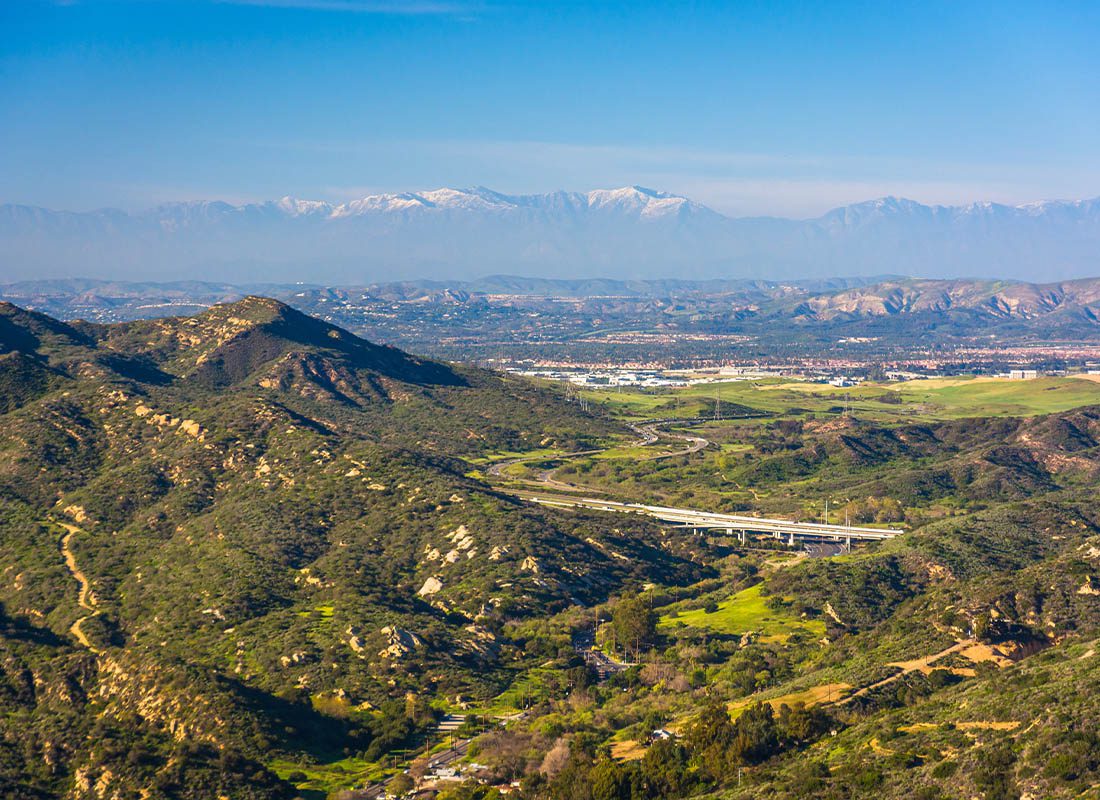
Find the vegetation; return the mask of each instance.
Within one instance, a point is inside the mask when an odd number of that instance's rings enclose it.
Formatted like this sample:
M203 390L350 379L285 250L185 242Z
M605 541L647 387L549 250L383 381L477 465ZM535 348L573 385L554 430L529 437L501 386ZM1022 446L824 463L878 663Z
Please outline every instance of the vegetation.
M662 618L662 626L689 626L737 636L753 633L784 639L793 632L804 631L817 635L824 635L825 623L817 619L802 619L790 612L780 598L769 598L762 595L763 584L757 584L736 593L727 600ZM777 599L778 603L770 602Z
M1100 414L1085 380L871 386L848 392L776 382L731 384L727 419L660 431L656 443L641 445L622 419L692 416L713 401L701 390L604 394L592 414L553 387L417 358L372 344L272 301L252 298L193 317L113 325L67 324L5 305L0 311L0 786L11 797L340 797L366 786L456 798L493 797L502 786L529 800L629 798L1079 797L1100 783L1095 692L1100 662L1100 524L1093 491L1100 468ZM771 539L690 534L635 515L549 508L521 501L513 492L550 480L613 498L824 521L901 526L905 535L881 544L808 552ZM677 437L691 433L709 444L691 452ZM441 733L444 714L468 714Z

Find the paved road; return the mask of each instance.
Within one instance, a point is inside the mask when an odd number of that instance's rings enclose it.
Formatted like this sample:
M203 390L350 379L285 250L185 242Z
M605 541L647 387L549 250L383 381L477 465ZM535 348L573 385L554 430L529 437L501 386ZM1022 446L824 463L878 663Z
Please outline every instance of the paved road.
M601 682L612 676L629 668L633 664L617 661L601 651L594 648L594 634L592 630L584 629L574 634L572 641L573 648L597 674Z
M526 456L499 461L491 465L486 472L489 476L499 479L504 479L503 470L512 465L535 461L563 460L569 458L597 454L605 451L602 449L590 449L553 456L542 455L538 456ZM574 485L554 480L549 476L553 469L548 469L538 474L535 480L558 489L568 491L576 488L589 489L586 487L578 487Z
M427 762L427 771L431 772L443 767L448 766L464 757L468 751L472 738L463 738L455 741L452 748L442 751L430 757ZM388 781L383 781L370 784L354 791L354 797L358 800L373 800L384 797L386 793L385 787Z
M845 553L847 549L845 545L840 543L824 542L808 542L805 546L805 552L812 558L827 558L836 556Z
M702 437L689 434L665 431L663 435L669 438L690 442L689 446L670 452L661 453L650 456L640 460L657 460L679 456L694 454L704 449L710 445L710 441ZM679 421L673 420L667 421L657 421L651 424L631 425L632 429L643 436L644 441L640 440L635 446L655 444L660 438L657 428L661 425L671 424Z
M446 767L463 758L468 752L469 747L474 737L456 739L451 747L433 755L427 760L427 771L432 772L442 767ZM354 791L352 797L356 800L373 800L384 797L387 780L370 784ZM529 711L521 711L510 715L500 715L495 718L502 723L523 719L528 716ZM441 723L436 733L449 733L450 723L457 717L461 717L465 722L465 715L448 715Z
M541 492L516 489L510 492L529 501L550 506L570 508L585 508L602 511L641 514L685 528L725 530L731 533L741 531L773 535L778 538L792 536L810 540L844 542L849 539L875 541L890 539L902 534L903 530L805 522L719 513L689 509L620 502L599 498L558 495Z
M639 437L627 445L633 447L645 447L657 443L662 436L688 442L688 446L671 452L659 453L640 460L656 460L696 453L709 446L710 442L705 438L688 434L658 431L660 427L675 424L689 425L704 421L692 419L659 419L632 423L628 427ZM577 451L554 456L524 456L500 461L488 466L487 473L492 478L505 479L504 470L512 465L535 461L560 461L572 458L602 453L615 447ZM538 472L533 480L521 480L525 483L537 483L553 490L570 492L583 491L595 494L605 494L602 489L559 480L553 477L556 466Z

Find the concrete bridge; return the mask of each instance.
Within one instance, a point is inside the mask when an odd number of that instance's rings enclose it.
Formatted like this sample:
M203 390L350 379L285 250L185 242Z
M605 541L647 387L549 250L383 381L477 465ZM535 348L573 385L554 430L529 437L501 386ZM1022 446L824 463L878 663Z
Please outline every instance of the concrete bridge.
M682 527L697 530L722 531L731 536L736 535L744 544L748 534L769 535L793 545L798 541L842 542L850 546L851 541L882 541L901 535L904 531L896 529L813 523L739 515L722 514L693 510L619 502L596 498L576 497L518 490L513 493L527 500L549 506L584 508L609 512L638 513Z

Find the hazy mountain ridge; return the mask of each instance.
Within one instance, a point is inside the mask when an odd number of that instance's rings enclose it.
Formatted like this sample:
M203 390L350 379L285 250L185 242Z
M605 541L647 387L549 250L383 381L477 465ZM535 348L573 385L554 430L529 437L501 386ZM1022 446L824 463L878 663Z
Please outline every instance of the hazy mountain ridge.
M154 267L159 275L240 282L292 281L305 273L322 282L360 284L387 278L402 280L434 275L461 280L488 273L575 276L597 274L609 278L651 278L677 273L689 279L736 278L784 279L797 276L909 274L931 277L966 275L1028 278L1040 271L1057 280L1096 272L1100 264L1100 200L1048 201L1011 206L993 203L933 207L893 196L837 208L815 219L731 218L684 197L639 187L532 195L508 195L480 187L373 195L341 204L292 198L240 205L216 201L169 203L135 215L112 209L68 213L20 205L0 205L0 256L12 279L89 274L115 279L145 277Z
M548 359L588 363L657 362L684 366L718 360L758 359L761 352L813 359L827 352L838 358L889 359L918 357L922 348L965 348L966 368L1001 369L1022 357L1020 348L1043 342L1076 342L1080 350L1067 363L1049 352L1038 368L1057 369L1086 364L1100 338L1100 278L1037 284L1007 280L941 280L894 277L784 280L570 280L499 275L470 281L397 281L356 286L267 285L263 290L302 311L371 339L451 361L483 363L504 357L515 361ZM196 313L214 304L235 301L257 290L253 287L195 282L168 284L76 280L36 281L0 286L0 298L63 319L106 323ZM327 356L323 363L296 363L290 370L301 377L319 370L334 377L340 371ZM987 350L991 337L998 342L998 351ZM608 331L636 332L624 338Z
M1100 277L1045 283L975 278L941 280L885 276L778 281L741 279L696 281L685 279L641 280L587 279L573 280L496 275L469 281L418 280L375 283L370 285L321 287L289 284L267 284L259 287L293 303L294 296L347 301L359 297L413 302L466 304L499 297L532 298L646 298L707 297L741 310L750 305L753 315L825 321L840 318L857 318L969 310L989 317L1033 319L1046 315L1075 313L1094 318L1100 315ZM168 283L61 279L32 281L0 285L0 299L49 308L59 306L75 312L84 307L104 308L148 299L147 316L161 315L172 302L188 307L236 301L257 290L257 286L195 281Z
M965 309L994 317L1032 319L1046 314L1076 312L1094 316L1100 304L1100 279L1086 278L1072 281L1039 284L1035 283L983 280L912 280L890 281L812 298L804 302L804 315L828 319L844 314L857 317L927 312L941 313Z

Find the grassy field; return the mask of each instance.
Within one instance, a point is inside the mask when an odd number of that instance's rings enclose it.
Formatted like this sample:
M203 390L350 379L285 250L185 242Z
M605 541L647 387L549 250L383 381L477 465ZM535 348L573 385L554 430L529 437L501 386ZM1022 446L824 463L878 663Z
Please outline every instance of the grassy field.
M716 393L732 414L734 404L777 415L806 412L827 412L846 407L864 417L882 419L911 419L916 416L933 419L979 416L1021 416L1053 413L1087 405L1100 404L1100 382L1072 376L1018 380L966 377L840 387L802 381L775 379L713 383L668 390L593 391L584 393L589 400L604 406L617 416L629 419L641 419L656 416L687 416L712 414ZM900 398L900 403L886 401L882 398Z
M562 450L551 448L543 448L524 452L516 451L500 451L489 453L483 456L477 457L472 457L467 459L468 463L475 465L487 465L504 460L522 458L527 459L545 457L549 458L562 455Z
M765 637L781 640L798 631L808 631L816 635L824 635L825 625L821 620L804 620L771 608L762 594L762 584L758 584L737 593L727 600L718 604L717 610L711 613L698 609L664 617L660 620L659 627L682 625L709 629L719 633L734 635L756 632Z
M306 798L313 797L322 798L341 789L349 789L386 778L395 771L386 769L376 763L352 757L324 764L298 763L282 759L276 760L268 764L269 768L281 778L285 780L295 773L300 773L306 777L304 781L296 774L296 785Z
M980 379L952 382L936 382L940 385L923 386L932 381L913 381L889 387L899 393L906 402L932 405L945 416L1021 416L1052 413L1082 406L1100 403L1100 383L1073 377L1045 377L1032 380Z
M776 712L783 704L793 707L798 704L808 707L824 703L830 703L844 696L852 687L847 683L840 682L817 686L772 697L762 698L763 702L769 703ZM755 696L734 701L728 704L731 717L735 719L747 708L761 699Z
M527 670L518 675L510 687L487 703L479 705L475 708L467 709L466 713L476 714L480 716L492 716L513 714L550 695L555 681L559 676L557 670L543 667L536 667Z

